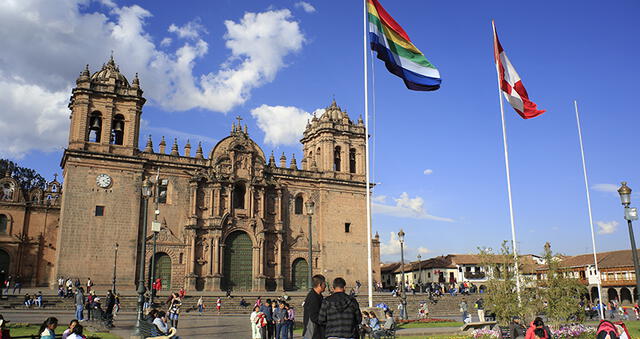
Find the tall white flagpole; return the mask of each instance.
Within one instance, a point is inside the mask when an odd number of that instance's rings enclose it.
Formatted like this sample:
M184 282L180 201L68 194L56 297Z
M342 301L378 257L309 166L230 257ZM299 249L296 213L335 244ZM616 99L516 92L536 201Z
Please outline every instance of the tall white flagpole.
M583 141L581 129L581 124L579 116L578 106L576 100L574 100L574 105L579 139L583 170L586 193L586 197L587 201L588 211L591 233L593 252L594 261L595 269L597 276L598 299L598 303L602 303L602 297L601 278L600 273L598 267L597 255L596 250L595 235L593 221L589 187L588 180L585 157L584 152ZM599 304L598 307L601 320L604 320L604 312L601 304Z
M369 307L373 307L373 302L372 251L372 230L371 219L370 174L369 145L369 131L368 122L369 118L368 105L368 77L367 54L368 49L367 42L367 22L368 24L367 15L367 0L364 0L363 21L363 49L364 71L364 96L365 118L365 159L366 167L365 171L366 187L366 195L367 239L367 254L368 302Z
M494 55L496 60L494 60L496 68L501 117L502 127L503 143L507 183L509 207L513 250L517 295L519 303L521 302L521 292L519 267L518 263L519 259L518 257L513 209L511 183L509 159L505 120L500 79L499 65L498 63L499 53L497 49L497 41L496 30L494 22L492 21L493 32L494 36Z

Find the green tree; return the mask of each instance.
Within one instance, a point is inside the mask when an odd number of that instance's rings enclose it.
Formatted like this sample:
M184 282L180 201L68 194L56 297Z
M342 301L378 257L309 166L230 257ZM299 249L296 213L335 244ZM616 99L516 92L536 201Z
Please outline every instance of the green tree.
M552 324L557 325L570 321L572 317L582 318L583 312L579 304L582 296L587 293L586 287L576 278L570 275L574 272L562 268L561 256L553 254L549 243L546 243L544 249L544 255L546 270L542 279L538 283L537 293L542 305L537 305L538 309L545 313Z
M4 176L5 173L10 172L13 176L19 183L22 190L27 192L33 188L40 188L44 189L46 182L45 178L36 171L32 169L19 166L15 163L7 159L0 159L0 177Z
M518 270L520 274L520 282L522 287L520 301L517 293L516 270L513 252L507 241L503 241L500 252L496 254L489 250L481 249L480 254L482 259L482 263L489 278L486 283L487 291L485 298L485 303L487 312L494 312L499 323L504 324L508 323L512 317L517 316L524 317L531 305L533 297L530 291L523 287L529 285L529 281L522 276L522 263L518 261Z

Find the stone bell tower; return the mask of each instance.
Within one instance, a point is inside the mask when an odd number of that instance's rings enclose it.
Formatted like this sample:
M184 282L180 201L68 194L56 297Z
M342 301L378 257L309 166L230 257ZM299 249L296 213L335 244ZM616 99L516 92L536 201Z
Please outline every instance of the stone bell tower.
M365 128L361 118L355 123L349 118L348 114L339 107L334 100L331 104L319 118L314 116L306 128L302 140L304 157L303 166L305 170L313 170L323 172L334 172L337 177L349 177L356 180L364 180L365 170Z
M113 153L125 155L133 155L138 145L140 122L140 118L145 100L142 96L143 92L140 88L139 80L136 74L131 85L121 73L112 56L110 60L97 72L91 76L87 65L76 81L77 86L73 89L69 107L71 111L71 123L69 135L69 149L82 150L104 153Z

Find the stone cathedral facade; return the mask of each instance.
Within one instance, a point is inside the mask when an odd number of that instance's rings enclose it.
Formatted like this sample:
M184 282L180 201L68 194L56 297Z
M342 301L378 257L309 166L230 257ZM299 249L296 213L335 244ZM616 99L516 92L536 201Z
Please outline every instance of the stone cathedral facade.
M137 279L140 254L145 256L146 280L150 275L150 266L154 262L154 276L161 278L165 287L172 289L215 291L230 289L237 291L289 290L306 288L309 260L314 274L320 273L330 279L342 275L352 287L357 279L367 285L367 240L372 242L374 279L380 282L378 237L369 240L366 232L365 129L361 119L354 121L334 101L321 116L312 118L301 139L303 158L267 155L251 137L246 126L234 121L229 134L210 150L187 143L180 147L175 139L169 139L169 147L163 137L156 148L150 136L144 149L139 150L140 122L145 101L137 74L129 83L112 58L98 71L91 74L87 66L78 78L69 103L71 114L68 146L62 158L63 177L60 197L51 213L56 212L54 228L41 235L49 251L44 266L49 267L31 284L54 284L58 276L80 278L83 282L88 277L105 287L111 283L115 261L118 286L133 289ZM148 234L142 234L143 207L142 186L145 180L152 182L155 193L148 201ZM313 202L312 243L309 243L306 202ZM155 235L151 229L152 219L160 223L160 229ZM147 241L146 253L141 253L141 238ZM152 244L155 236L158 245L154 256ZM307 257L309 245L312 249L312 258ZM14 263L8 271L17 270Z

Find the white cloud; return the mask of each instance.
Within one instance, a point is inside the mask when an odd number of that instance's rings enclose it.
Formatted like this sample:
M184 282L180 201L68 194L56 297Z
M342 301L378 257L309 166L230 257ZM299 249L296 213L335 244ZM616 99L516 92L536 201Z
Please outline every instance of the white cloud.
M398 239L397 234L394 232L390 232L390 237L388 242L381 242L380 245L380 254L385 256L394 255L400 254L400 243Z
M423 172L424 175L429 175L433 173L433 170L431 169L425 169Z
M166 37L162 39L159 46L166 47L170 45L171 45L172 41L173 40L169 37Z
M596 221L596 225L598 226L598 234L610 234L615 232L619 223L616 221L607 221L609 222L601 221Z
M316 11L315 7L309 3L304 1L300 1L295 4L295 7L300 8L301 8L306 12L308 13L312 13Z
M70 89L66 89L59 91L51 91L39 86L26 84L18 79L10 81L3 80L0 76L0 105L2 109L0 115L0 142L3 146L0 150L0 154L5 154L21 159L29 149L36 148L46 151L57 150L68 135L69 115L67 107L67 102Z
M427 212L424 207L424 198L417 196L414 198L410 198L407 192L403 192L399 198L394 198L396 205L391 205L375 202L372 203L373 213L382 214L403 218L423 219L427 219L440 221L453 222L454 220L450 218L435 216L428 213Z
M604 192L609 193L616 193L617 195L618 186L614 184L602 183L600 184L596 184L591 186L592 189L596 191Z
M417 250L418 253L422 255L431 253L432 251L425 247L419 247Z
M178 26L174 24L171 24L168 29L168 32L175 33L179 38L186 39L190 39L194 40L199 39L202 33L207 33L205 27L200 24L200 19L195 19L197 20L193 20L182 26Z
M382 203L386 202L386 198L388 198L384 195L373 195L371 200L374 202Z
M202 30L195 36L188 28L189 24L175 28L175 33L184 37L180 44L166 50L168 40L157 44L145 28L151 13L140 6L120 6L112 1L105 1L93 12L87 11L86 0L51 1L35 0L31 1L0 1L0 39L3 51L0 60L0 82L3 88L0 126L11 126L12 133L2 133L0 155L19 156L32 149L48 150L65 144L69 113L65 107L76 78L86 63L94 73L113 51L121 70L129 79L138 71L148 103L169 110L181 111L197 108L226 113L250 97L252 90L274 80L279 70L285 67L285 57L301 49L304 39L298 23L294 21L289 10L270 10L258 13L246 13L239 21L225 20L226 33L223 38L229 51L228 59L220 67L201 74L194 74L194 66L209 52L209 44L199 37ZM43 131L43 135L34 137L34 121ZM33 102L23 103L20 98L32 99L38 96Z
M321 114L324 109L318 109L313 113L309 113L299 108L291 106L270 106L264 104L251 110L251 114L257 121L257 125L265 134L264 142L271 145L297 145L304 132L307 123L313 116L313 114Z

